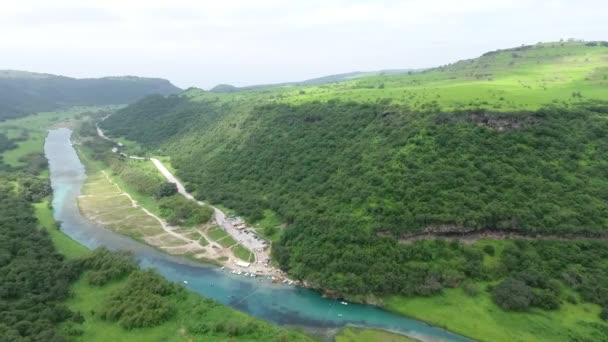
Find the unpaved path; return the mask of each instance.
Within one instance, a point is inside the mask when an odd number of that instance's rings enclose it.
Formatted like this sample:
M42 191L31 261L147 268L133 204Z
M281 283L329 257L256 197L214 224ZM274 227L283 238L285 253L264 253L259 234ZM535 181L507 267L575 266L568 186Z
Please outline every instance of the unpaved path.
M147 214L157 220L160 224L163 230L167 233L187 243L194 243L198 244L196 241L185 238L179 234L173 231L170 227L164 220L152 213L144 207L138 205L136 201L126 192L122 191L119 186L112 181L108 174L104 170L102 172L108 181L119 189L124 195L128 197L131 203L134 208L139 208Z
M190 200L197 201L190 193L188 193L183 185L158 159L154 158L149 158L152 162L165 178L170 182L176 184L179 193L185 197ZM202 202L196 201L200 204L205 204Z

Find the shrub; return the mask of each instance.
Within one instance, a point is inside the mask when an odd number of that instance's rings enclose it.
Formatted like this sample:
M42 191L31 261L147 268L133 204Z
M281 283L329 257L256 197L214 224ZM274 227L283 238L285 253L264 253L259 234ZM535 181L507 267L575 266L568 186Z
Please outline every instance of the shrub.
M95 250L92 255L83 260L83 265L85 269L89 270L88 281L90 285L102 286L111 281L119 279L129 274L138 268L138 263L130 252L124 251L113 252L104 247L102 247Z
M463 285L463 289L464 293L471 297L475 297L479 295L481 292L481 291L478 285L474 283L470 282L468 282Z
M156 195L158 199L159 198L168 197L177 194L178 190L176 184L171 182L165 182L160 185Z
M178 285L169 282L152 270L142 271L139 270L132 273L129 277L126 284L111 294L109 298L105 301L100 311L100 318L109 321L118 321L119 325L126 329L154 326L159 325L168 320L174 313L175 309L175 305L170 297L179 291Z
M532 305L539 307L546 310L555 310L559 309L560 301L558 295L554 292L550 290L540 289L535 289L533 292L534 295L532 299Z
M492 293L494 302L503 309L509 311L525 311L530 305L533 298L533 294L531 288L521 281L515 279L509 278L493 288Z
M181 196L170 196L168 197L163 197L159 202L159 206L161 210L161 216L167 219L168 222L173 225L184 225L189 226L201 224L209 221L213 214L213 209L205 205L201 206L196 203Z
M603 308L600 314L600 318L605 321L608 321L608 308L604 307L606 308Z
M494 246L490 245L487 245L483 247L483 251L488 255L493 256L495 255L495 250Z

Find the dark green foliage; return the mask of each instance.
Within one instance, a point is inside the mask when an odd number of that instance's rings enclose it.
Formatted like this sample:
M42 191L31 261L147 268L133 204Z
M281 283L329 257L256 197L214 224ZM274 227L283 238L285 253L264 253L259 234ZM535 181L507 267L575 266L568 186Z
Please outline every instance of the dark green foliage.
M483 251L487 254L491 256L493 256L495 254L495 250L494 246L490 245L487 245L483 247Z
M531 304L533 297L532 289L523 282L519 280L508 278L493 288L492 293L494 302L502 308L511 311L523 311L528 309Z
M600 316L604 321L608 321L608 308L604 307L601 312L600 315Z
M566 297L566 301L572 304L578 304L578 302L577 298L573 295L569 295Z
M552 108L533 113L500 114L500 119L522 128L502 133L491 127L482 127L476 119L488 120L486 115L470 116L466 113L444 114L419 113L384 104L359 104L331 101L327 103L308 103L300 106L270 105L257 107L243 124L243 129L252 130L246 141L208 161L202 162L195 146L180 146L173 157L180 174L200 196L235 209L252 219L259 218L264 208L274 209L287 223L309 226L316 223L332 229L338 226L367 228L400 234L439 224L450 224L460 227L562 232L584 231L596 232L608 210L600 189L608 188L601 166L604 161L608 123L596 118L593 108L560 109ZM149 98L116 114L103 123L113 134L122 135L153 147L196 125L204 134L225 107L218 108L211 103L192 103L180 98Z
M113 252L104 247L102 247L97 249L88 257L83 260L83 265L88 271L88 281L90 285L102 286L112 281L122 279L138 268L138 263L132 254L127 251L119 251Z
M56 329L59 323L74 315L61 302L68 297L70 283L80 275L79 264L66 261L55 250L46 232L37 228L37 221L32 207L20 193L16 193L11 185L0 182L0 339L11 341L63 341Z
M191 102L186 98L151 98L126 108L103 123L110 131L149 146L167 148L180 176L200 198L228 206L254 221L270 208L289 225L273 248L273 258L295 278L306 279L312 285L349 294L378 294L433 295L445 287L458 286L464 279L500 281L511 277L531 291L527 303L553 309L559 302L559 281L580 293L583 300L601 304L608 298L608 272L600 260L606 260L605 242L521 241L507 243L495 269L485 269L483 249L438 241L399 245L393 238L427 229L459 229L513 231L525 234L603 235L608 217L608 123L605 119L606 104L588 103L568 108L546 108L535 112L491 113L484 111L442 113L432 104L426 111L415 111L383 101L374 104L348 103L336 101L304 103L300 105L266 104L248 110L214 102ZM251 111L235 126L236 137L212 135L217 119L238 109ZM209 138L199 145L199 136L210 136L223 143L209 148Z
M50 183L47 179L40 178L27 175L22 175L20 178L21 182L23 195L26 200L33 202L38 202L42 200L46 197L50 195L52 191Z
M157 198L161 198L171 196L177 194L178 190L176 184L171 182L165 182L160 185L156 195Z
M533 294L532 305L547 310L557 310L560 305L559 293L557 293L551 290L545 289L534 289Z
M42 74L38 74L16 71L0 71L0 121L7 119L20 117L34 112L49 111L66 106L120 104L130 103L147 95L156 94L174 94L180 90L166 80L131 77L113 77L94 79L75 79L66 77Z
M131 273L125 285L120 288L110 295L99 312L100 318L111 321L116 321L124 328L128 329L146 327L159 325L166 321L174 314L175 306L172 302L172 296L178 293L181 289L178 285L168 282L154 271L150 270L145 271L139 270Z
M25 166L24 171L31 174L36 175L40 174L41 171L46 170L48 166L48 162L46 158L43 153L32 153L24 156L19 159Z
M16 144L4 134L0 133L0 153L5 151L10 150L16 147Z
M199 113L204 112L207 117L214 117L218 111L210 104L203 103L193 104L183 98L176 96L170 96L166 97L158 96L150 96L138 102L138 106L130 106L118 111L100 124L101 128L108 131L115 136L128 136L129 139L137 141L150 148L156 147L165 140L176 134L193 126L194 123L198 121ZM140 126L141 129L136 129L131 125Z
M159 201L159 206L161 210L161 216L167 219L168 223L172 225L176 225L189 226L201 224L207 222L211 218L213 211L209 206L203 205L204 206L199 205L193 201L187 199L180 195L175 195L168 197L162 197Z

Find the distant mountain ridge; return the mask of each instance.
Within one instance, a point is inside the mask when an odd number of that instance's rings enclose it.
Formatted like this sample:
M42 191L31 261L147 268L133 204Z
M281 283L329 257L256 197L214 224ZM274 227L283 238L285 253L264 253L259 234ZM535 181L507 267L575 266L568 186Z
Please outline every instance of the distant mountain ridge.
M300 81L255 85L239 87L228 84L219 84L212 88L209 92L222 93L228 93L249 90L273 87L278 87L292 85L296 86L313 85L319 85L344 81L362 77L388 75L398 75L423 71L425 69L385 69L387 70L372 71L366 72L358 71L346 73L336 74Z
M167 80L158 78L149 78L133 76L114 76L98 78L88 78L78 79L64 76L15 70L0 70L0 120L10 119L36 112L53 110L65 107L81 105L102 105L131 103L146 96L154 94L166 95L178 93L182 90L172 84Z

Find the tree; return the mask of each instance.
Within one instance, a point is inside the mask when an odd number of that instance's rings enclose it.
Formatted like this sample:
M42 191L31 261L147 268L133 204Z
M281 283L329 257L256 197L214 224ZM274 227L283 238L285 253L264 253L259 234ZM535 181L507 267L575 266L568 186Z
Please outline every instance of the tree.
M493 256L495 255L495 250L494 246L490 245L487 245L483 247L483 251L488 255Z
M159 198L168 197L174 195L178 192L177 186L175 183L169 182L165 182L160 185L160 186L157 192L157 197Z
M522 281L510 278L505 280L493 288L492 293L494 302L506 311L525 311L530 305L533 298L533 294L531 288Z

